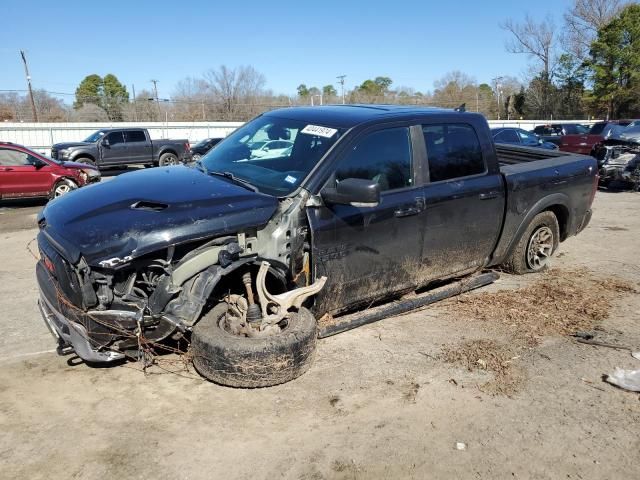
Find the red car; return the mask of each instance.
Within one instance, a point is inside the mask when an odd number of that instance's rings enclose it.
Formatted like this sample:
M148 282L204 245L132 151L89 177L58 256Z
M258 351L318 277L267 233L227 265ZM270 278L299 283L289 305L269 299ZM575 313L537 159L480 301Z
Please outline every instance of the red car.
M0 142L0 199L35 197L44 197L55 198L87 184L100 181L100 172L96 168L85 164L59 161L49 158L22 146L6 142Z
M559 145L561 151L594 156L594 147L605 139L613 132L630 124L633 120L610 120L612 121L597 122L591 128L587 134L574 134L562 136Z

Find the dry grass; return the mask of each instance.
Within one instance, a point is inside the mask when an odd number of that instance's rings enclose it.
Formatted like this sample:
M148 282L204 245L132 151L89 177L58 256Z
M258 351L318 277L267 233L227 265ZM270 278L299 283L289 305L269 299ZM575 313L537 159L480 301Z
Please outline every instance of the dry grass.
M480 390L486 393L511 396L517 393L524 380L523 372L513 362L518 358L514 356L514 348L498 343L493 340L482 339L467 341L455 347L448 346L444 348L441 357L445 362L464 366L470 371L486 371L493 374L493 379L479 386Z
M516 393L524 380L524 374L517 361L522 353L538 345L544 337L564 335L578 331L592 329L609 316L613 300L626 293L638 293L636 287L629 282L614 277L599 277L584 269L576 270L556 270L542 274L532 285L515 290L503 290L492 293L469 293L442 303L451 316L466 321L484 322L492 337L501 337L507 339L508 345L491 340L472 340L456 346L446 346L441 354L444 361L463 366L470 371L486 371L492 373L494 378L478 388L485 392L510 396Z
M608 317L614 299L626 293L637 293L636 287L629 282L614 277L598 277L583 268L579 270L555 270L541 274L539 279L529 286L515 290L503 290L493 293L472 293L459 296L442 304L452 316L485 322L490 322L492 327L498 328L507 335L528 346L536 346L544 336L565 335L580 330L589 330Z

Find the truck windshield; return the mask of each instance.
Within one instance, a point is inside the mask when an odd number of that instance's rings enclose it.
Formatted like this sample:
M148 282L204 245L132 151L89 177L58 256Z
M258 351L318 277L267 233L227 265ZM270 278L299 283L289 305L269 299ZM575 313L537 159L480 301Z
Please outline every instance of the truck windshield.
M298 120L294 120L268 115L264 115L251 121L238 129L202 158L200 165L209 172L227 173L256 187L260 192L275 196L285 196L294 191L317 163L342 135L345 130L324 125L318 125Z
M89 143L95 143L105 135L105 131L96 131L84 140L84 142Z

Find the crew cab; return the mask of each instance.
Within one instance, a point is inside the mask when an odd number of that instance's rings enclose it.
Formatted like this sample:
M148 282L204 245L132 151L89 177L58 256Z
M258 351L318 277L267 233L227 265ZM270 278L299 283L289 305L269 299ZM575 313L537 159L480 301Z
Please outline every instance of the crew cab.
M575 134L563 135L560 140L560 150L580 154L595 156L594 147L616 132L631 124L632 120L611 120L613 121L596 122L586 134Z
M88 362L113 362L127 357L147 359L167 346L166 341L189 346L195 368L206 378L225 385L251 387L272 385L296 378L311 365L318 335L328 336L327 325L349 321L358 326L369 307L437 283L500 266L519 274L545 270L559 243L583 230L589 222L598 179L595 158L558 152L494 144L486 119L479 114L437 109L373 105L342 105L282 109L265 113L235 131L192 167L180 166L131 172L47 206L38 218L41 259L37 265L41 311L63 353L72 351ZM279 158L252 158L253 145L286 139L294 144Z
M188 139L172 140L151 140L147 129L137 128L111 128L98 130L81 142L59 143L53 145L51 149L52 158L67 161L74 161L100 167L124 166L132 164L143 164L151 166L167 166L187 162L192 158Z
M0 142L0 199L6 199L44 197L52 199L66 194L80 187L100 181L100 172L96 169L84 164L60 161L51 159L23 146L7 142Z

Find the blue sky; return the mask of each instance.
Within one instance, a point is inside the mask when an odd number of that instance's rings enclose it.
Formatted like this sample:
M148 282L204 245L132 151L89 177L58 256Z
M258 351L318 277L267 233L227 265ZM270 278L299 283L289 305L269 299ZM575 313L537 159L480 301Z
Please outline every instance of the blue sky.
M507 17L522 18L528 12L540 20L549 12L558 22L571 0L550 0L522 1L496 0L488 2L465 0L449 1L353 2L328 0L317 2L281 1L135 1L108 0L104 2L1 0L0 13L4 20L0 35L0 61L3 66L0 89L25 89L24 73L18 52L21 48L27 51L34 88L71 93L83 77L89 74L114 73L130 90L133 83L138 91L151 88L150 79L157 78L160 97L169 97L178 81L188 76L199 76L205 71L223 64L228 66L251 65L264 74L269 89L292 96L300 82L310 86L337 85L336 75L347 74L345 88L351 88L366 79L380 75L392 77L394 87L409 86L421 91L432 90L434 81L450 70L461 70L483 83L498 75L522 76L528 60L526 56L506 53L504 44L509 35L497 25Z

